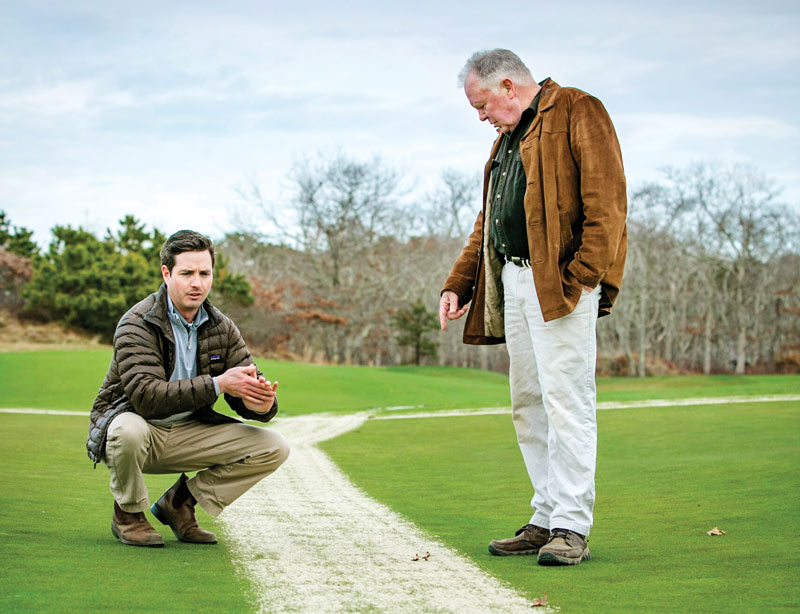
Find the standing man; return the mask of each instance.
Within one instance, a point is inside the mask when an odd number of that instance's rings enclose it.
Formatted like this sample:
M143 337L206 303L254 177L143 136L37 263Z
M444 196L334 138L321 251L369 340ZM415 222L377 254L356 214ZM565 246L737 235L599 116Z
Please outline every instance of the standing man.
M87 449L93 462L104 461L110 471L110 486L114 501L111 531L125 545L159 547L165 543L143 514L149 503L143 473L181 473L178 481L149 508L156 518L171 529L180 542L216 544L216 536L198 526L193 509L198 502L213 517L259 481L276 470L288 456L289 443L276 431L242 423L231 417L217 413L211 409L221 392L234 412L247 419L268 422L277 412L276 386L265 379L254 363L235 324L206 300L212 285L215 254L211 240L198 233L182 229L168 238L161 249L162 288L132 307L120 320L115 333L113 358L91 412ZM190 480L184 472L198 471Z
M510 385L513 419L519 445L534 490L532 519L511 538L492 541L488 548L493 555L537 555L541 565L572 565L591 558L586 538L593 523L596 455L596 318L609 313L621 285L626 252L626 187L621 154L614 127L601 101L580 90L561 87L549 78L538 84L519 57L505 49L474 53L459 75L467 97L482 121L489 121L499 134L485 168L483 206L466 245L445 282L440 301L440 326L463 315L472 301L464 328L464 343L477 344L507 343L510 360Z

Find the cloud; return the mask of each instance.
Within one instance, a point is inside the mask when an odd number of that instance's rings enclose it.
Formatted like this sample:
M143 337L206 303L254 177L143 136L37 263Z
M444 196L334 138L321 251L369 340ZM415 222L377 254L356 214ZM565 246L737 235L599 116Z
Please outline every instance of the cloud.
M0 110L3 114L15 116L20 115L60 115L72 113L83 113L87 109L89 101L94 97L94 84L90 82L74 82L72 83L56 83L52 85L37 86L13 91L3 90L0 94Z
M563 5L510 1L503 8L513 19L486 17L486 5L473 0L384 4L356 0L346 5L314 1L291 7L279 2L245 2L232 9L209 1L131 4L83 0L57 5L39 0L19 5L0 17L6 52L0 56L0 205L15 223L48 231L52 223L79 223L96 218L102 229L130 212L167 231L186 218L212 224L212 232L224 231L227 204L237 200L234 186L256 173L271 198L281 198L287 174L295 160L339 148L354 155L380 154L388 163L406 168L423 189L437 181L443 167L478 172L487 157L494 132L478 122L456 85L456 74L474 49L502 46L516 50L540 79L548 76L601 97L616 124L631 184L666 164L677 165L696 159L751 161L799 189L796 115L798 32L796 3L768 0L757 6L741 0L678 1L677 7L611 0L601 11L589 0Z
M800 206L800 175L797 171L798 155L795 145L799 131L797 125L774 117L758 115L723 117L676 113L621 113L614 118L623 152L628 179L631 186L660 177L660 170L668 166L681 168L692 162L707 162L718 161L725 164L742 163L753 166L773 178L784 191L785 201Z
M630 151L653 150L667 150L674 147L685 147L687 143L706 142L709 149L714 147L713 141L719 141L753 137L783 141L796 138L798 131L797 127L782 120L767 116L717 117L678 113L643 113L619 113L615 118L615 123L620 134L624 134L627 147Z

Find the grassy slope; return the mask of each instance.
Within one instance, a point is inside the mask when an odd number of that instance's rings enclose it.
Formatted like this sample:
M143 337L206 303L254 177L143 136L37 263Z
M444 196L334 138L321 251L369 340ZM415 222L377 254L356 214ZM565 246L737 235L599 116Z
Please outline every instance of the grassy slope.
M324 411L349 412L388 406L424 405L428 407L477 407L508 404L507 381L502 375L478 371L449 368L382 368L325 366L258 360L257 364L271 380L280 380L280 395L282 415L298 415ZM106 373L111 356L110 350L61 352L0 353L0 407L53 408L88 411ZM226 405L221 401L220 410Z
M529 518L530 489L508 416L368 422L360 429L322 445L359 486L473 559L487 571L507 581L532 598L546 593L562 612L757 612L793 610L800 600L796 579L800 557L793 545L800 525L796 512L800 507L800 402L630 410L599 413L600 430L596 517L591 543L594 560L577 568L541 568L529 557L491 557L486 548L489 539L509 536ZM728 532L724 537L709 537L704 533L716 525Z
M338 366L324 366L257 360L267 377L281 381L280 394L282 415L297 415L324 411L347 412L391 406L422 406L427 409L505 406L509 404L507 378L499 374L458 368L412 367L377 368ZM111 355L110 349L97 350L0 353L0 407L52 408L88 411L105 375ZM800 387L799 376L680 376L638 379L618 378L599 380L600 401L622 401L655 398L682 398L703 396L750 395L796 393Z

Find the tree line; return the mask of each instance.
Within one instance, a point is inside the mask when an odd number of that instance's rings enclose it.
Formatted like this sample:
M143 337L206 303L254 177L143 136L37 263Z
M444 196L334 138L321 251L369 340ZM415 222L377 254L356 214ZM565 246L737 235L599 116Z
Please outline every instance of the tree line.
M444 172L436 188L422 197L412 195L407 177L378 158L365 161L339 154L305 160L292 167L290 192L278 202L267 201L256 183L241 190L242 230L221 237L212 300L232 316L255 352L279 358L340 364L389 365L407 363L467 366L504 371L508 361L504 346L476 347L461 344L462 318L439 333L437 312L440 288L464 243L480 207L480 177L453 171ZM800 371L800 226L797 213L779 200L777 185L752 167L694 164L682 169L666 169L661 179L636 187L629 195L629 251L622 291L611 316L599 320L599 372L618 376L676 372ZM159 230L148 231L131 215L121 221L119 230L100 239L79 228L55 227L50 248L41 254L25 229L14 228L4 216L0 220L0 290L4 305L30 317L58 320L108 338L119 315L159 285L158 249L165 237Z
M158 228L148 231L134 216L128 215L122 219L116 232L109 230L101 239L81 227L55 226L52 230L52 239L47 249L42 252L32 240L32 233L24 228L12 227L4 212L0 213L0 305L33 320L58 322L96 335L105 341L111 341L118 319L132 306L159 287L162 280L159 253L166 236ZM224 258L218 261L216 290L223 303L242 305L253 304L247 281L241 274L229 273Z

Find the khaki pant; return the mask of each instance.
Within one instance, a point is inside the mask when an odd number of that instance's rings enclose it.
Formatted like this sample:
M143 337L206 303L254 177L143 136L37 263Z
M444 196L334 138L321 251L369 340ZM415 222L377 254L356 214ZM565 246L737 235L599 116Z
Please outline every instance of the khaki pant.
M227 506L262 479L275 471L288 458L289 444L281 434L271 429L239 423L215 424L188 421L165 426L154 426L135 413L125 412L114 418L108 429L105 460L110 472L110 489L119 506L128 513L142 512L150 505L143 473L159 474L198 471L187 483L189 490L201 506L212 516L217 516Z

